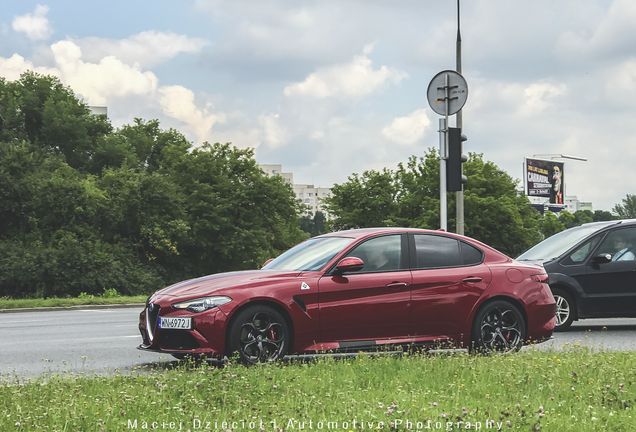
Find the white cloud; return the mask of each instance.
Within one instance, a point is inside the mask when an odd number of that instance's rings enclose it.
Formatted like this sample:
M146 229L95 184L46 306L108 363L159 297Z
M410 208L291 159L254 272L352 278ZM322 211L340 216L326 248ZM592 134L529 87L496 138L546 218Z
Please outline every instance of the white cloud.
M221 113L219 114L209 113L207 107L202 110L198 109L194 101L194 93L190 90L181 86L166 86L159 89L161 94L160 103L163 109L164 113L187 124L195 133L200 142L210 140L210 133L214 124L225 121L225 116Z
M555 98L562 96L566 93L566 87L564 84L554 85L547 83L534 83L524 89L524 103L520 108L523 114L530 115L539 113L554 105Z
M364 48L363 55L355 56L351 63L343 65L338 65L320 70L308 76L304 82L292 84L284 89L285 96L301 96L316 99L321 99L334 96L357 97L369 94L387 82L398 83L408 75L404 72L383 66L377 70L372 69L372 61L367 57L372 51L373 47L369 45Z
M143 72L138 68L128 66L112 55L101 59L99 63L83 62L81 49L71 41L60 41L51 46L54 55L56 66L60 73L61 80L72 87L75 92L80 94L89 105L106 105L109 99L131 95L145 95L157 89L158 78L150 71Z
M605 82L604 100L606 105L616 104L617 102L629 107L633 107L636 99L636 59L631 58L624 61L609 69L603 78Z
M389 140L399 144L410 145L415 143L423 138L430 126L431 122L425 109L418 109L408 116L395 118L390 126L388 126L382 129L382 135Z
M208 43L203 39L197 38L190 38L185 35L177 34L172 32L146 31L120 40L92 37L72 40L75 44L81 48L87 61L98 62L103 58L109 56L114 56L127 65L140 67L144 69L150 68L162 63L174 57L180 53L197 53Z
M262 115L259 119L259 123L263 131L263 138L272 148L276 148L286 143L288 140L289 135L285 128L280 123L280 114L270 114L268 115Z
M28 61L16 53L9 58L0 57L0 75L9 81L14 81L19 79L21 74L26 71L29 70L40 73L59 76L59 72L56 69L40 67L35 67L33 63Z
M37 67L31 62L16 54L9 58L0 58L0 75L11 81L18 79L23 72L30 70L44 74L57 76L63 83L70 86L77 95L89 105L117 105L118 101L133 97L145 98L153 105L160 108L167 115L186 124L200 142L211 139L210 132L214 124L225 121L224 113L210 113L213 107L209 105L200 110L195 104L194 92L182 86L166 86L158 88L158 79L153 72L141 70L139 66L131 66L112 55L101 58L98 63L84 62L82 49L71 41L61 41L51 45L55 68Z
M590 56L601 57L606 57L627 51L633 50L633 42L636 35L636 28L633 24L636 19L636 3L632 0L613 0L606 11L600 11L590 20L580 27L563 32L560 36L556 45L558 55L577 62Z
M33 14L27 14L13 18L12 27L16 32L22 32L26 34L28 38L35 41L38 40L47 40L53 33L53 31L46 16L49 10L49 6L43 6L38 4Z

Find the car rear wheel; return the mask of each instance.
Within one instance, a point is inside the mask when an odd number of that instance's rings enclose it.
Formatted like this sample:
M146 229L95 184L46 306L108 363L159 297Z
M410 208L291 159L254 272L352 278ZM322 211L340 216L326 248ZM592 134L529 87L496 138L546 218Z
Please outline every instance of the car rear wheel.
M476 315L473 325L472 334L472 349L478 352L486 353L497 352L507 352L516 351L521 348L525 339L525 323L523 317L517 307L507 301L499 300L490 303L480 309Z
M229 330L228 337L228 347L230 355L238 352L240 362L248 364L255 364L282 359L288 350L289 338L288 327L283 317L275 310L267 306L257 305L248 308L238 313Z
M552 292L556 302L556 322L555 331L564 331L568 329L574 320L574 302L571 296L565 291L561 289L555 288Z

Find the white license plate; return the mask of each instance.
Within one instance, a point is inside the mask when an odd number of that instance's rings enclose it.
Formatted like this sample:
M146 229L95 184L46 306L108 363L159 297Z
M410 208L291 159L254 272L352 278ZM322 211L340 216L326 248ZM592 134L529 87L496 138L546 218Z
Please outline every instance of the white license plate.
M192 317L159 317L158 327L162 329L183 329L188 330L192 329Z

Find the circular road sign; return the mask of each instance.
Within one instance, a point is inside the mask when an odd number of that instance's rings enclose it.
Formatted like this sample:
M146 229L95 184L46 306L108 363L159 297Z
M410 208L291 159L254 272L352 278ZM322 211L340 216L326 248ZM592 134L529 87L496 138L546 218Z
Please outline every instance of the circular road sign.
M428 87L427 95L429 104L433 111L443 116L456 114L464 105L467 99L468 93L468 89L466 81L462 75L455 71L451 70L446 70L437 74L431 81ZM448 84L448 100L446 94L446 87ZM448 111L445 110L448 104Z

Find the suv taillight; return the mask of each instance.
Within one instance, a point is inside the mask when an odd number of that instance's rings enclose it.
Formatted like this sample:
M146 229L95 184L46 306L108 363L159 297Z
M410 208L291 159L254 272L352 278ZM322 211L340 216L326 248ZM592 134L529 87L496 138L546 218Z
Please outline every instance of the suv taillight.
M532 275L531 278L533 280L540 283L544 283L548 284L549 282L549 278L548 274L535 274L537 275Z

